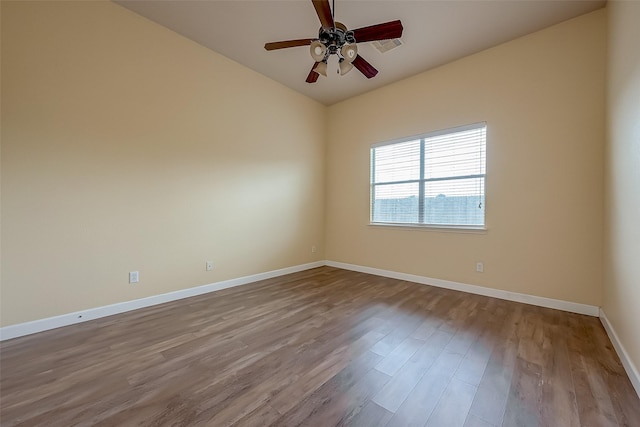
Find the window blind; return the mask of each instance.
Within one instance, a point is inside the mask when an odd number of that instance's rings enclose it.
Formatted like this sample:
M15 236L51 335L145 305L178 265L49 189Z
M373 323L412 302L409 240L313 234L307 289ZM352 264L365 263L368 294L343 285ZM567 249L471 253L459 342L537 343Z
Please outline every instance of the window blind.
M482 123L434 132L408 139L378 144L371 147L371 222L376 223L411 224L458 227L483 227L485 218L486 133L486 124Z

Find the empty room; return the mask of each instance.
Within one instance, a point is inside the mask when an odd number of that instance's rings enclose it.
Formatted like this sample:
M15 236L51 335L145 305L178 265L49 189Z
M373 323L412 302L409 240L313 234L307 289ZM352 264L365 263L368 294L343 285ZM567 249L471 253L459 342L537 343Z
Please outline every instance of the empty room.
M495 426L640 426L640 25L640 2L621 0L372 1L336 0L179 0L57 1L1 0L0 396L0 426Z

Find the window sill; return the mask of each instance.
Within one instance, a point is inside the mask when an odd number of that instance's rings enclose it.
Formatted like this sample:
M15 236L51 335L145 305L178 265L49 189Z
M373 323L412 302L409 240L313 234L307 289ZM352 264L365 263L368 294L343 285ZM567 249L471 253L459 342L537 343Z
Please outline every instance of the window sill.
M486 227L478 226L447 226L429 225L413 224L409 223L405 224L401 223L373 223L373 222L368 225L374 228L392 228L406 230L415 230L437 232L459 233L474 234L485 234L489 231Z

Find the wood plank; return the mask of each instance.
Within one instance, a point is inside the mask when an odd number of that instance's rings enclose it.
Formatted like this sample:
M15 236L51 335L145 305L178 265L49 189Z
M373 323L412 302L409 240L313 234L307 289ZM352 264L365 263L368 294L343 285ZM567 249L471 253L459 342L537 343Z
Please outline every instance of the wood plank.
M545 325L544 340L542 346L543 355L542 372L543 386L542 384L541 422L548 425L555 424L570 427L578 427L580 424L569 357L566 342L567 330L558 322L559 316L558 312L549 311L549 315L552 321Z
M267 425L271 425L281 416L280 413L268 404L264 404L245 416L241 418L235 423L232 425L239 427L259 427Z
M451 353L443 350L440 354L435 362L424 375L420 379L412 391L403 402L389 422L388 426L401 426L424 425L432 413L438 405L443 394L448 387L462 359L462 355L455 353ZM475 393L475 387L471 386L474 390L469 399L469 403L464 414L465 418L468 411ZM442 416L451 416L451 414L439 413L438 420ZM444 409L446 409L446 401Z
M465 422L464 427L499 427L495 425L487 422L483 420L472 414L469 414L466 421Z
M427 427L435 427L445 425L449 427L463 427L473 400L477 387L453 378L448 385L437 405L426 424Z
M393 414L372 401L368 401L361 411L345 423L338 424L338 426L361 427L385 427Z
M593 342L594 357L593 358L594 368L596 372L601 373L603 379L613 407L614 414L617 420L620 425L632 425L636 420L640 419L640 405L633 403L636 402L633 386L629 378L624 372L624 368L609 339L603 326L598 319L586 319L585 327L587 336L590 337Z
M383 389L374 396L373 401L389 411L395 413L412 391L415 386L420 380L424 374L439 357L448 343L451 339L451 335L443 331L437 331L427 340L423 346L392 378Z
M593 360L594 350L592 339L588 336L582 320L576 316L568 316L566 320L569 333L567 342L572 375L576 397L576 401L581 425L596 425L604 427L618 425L610 395L596 364Z
M490 423L497 425L502 425L514 368L516 362L518 341L515 334L517 323L522 311L522 305L516 305L505 320L499 337L489 360L470 409L470 413Z
M331 426L348 424L352 418L357 417L372 395L389 381L389 376L378 371L371 369L364 376L347 387L342 388L335 393L327 395L318 401L313 396L305 401L303 412L294 409L276 421L275 425L299 425L312 427L317 426ZM301 414L305 415L300 423L296 420ZM322 391L319 395L324 394Z
M376 366L375 369L392 377L399 370L404 366L404 365L425 343L425 341L419 340L412 338L407 338Z
M540 366L518 357L515 364L513 377L504 417L503 425L516 426L536 426L541 425L541 382L542 375Z
M322 385L306 398L290 409L283 415L279 418L278 423L285 425L299 425L312 416L316 414L319 408L323 409L334 404L341 399L344 393L354 387L355 384L363 379L382 358L382 357L370 351L367 351ZM388 381L389 377L384 377L384 382Z

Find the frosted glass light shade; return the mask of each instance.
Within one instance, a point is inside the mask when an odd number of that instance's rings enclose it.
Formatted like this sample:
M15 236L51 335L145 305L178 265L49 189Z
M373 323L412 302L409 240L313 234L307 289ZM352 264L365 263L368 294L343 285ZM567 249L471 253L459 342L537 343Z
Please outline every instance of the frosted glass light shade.
M316 62L320 62L324 60L326 53L327 49L326 46L319 41L315 40L317 41L312 42L310 46L310 53L312 57Z
M319 62L317 66L314 69L314 71L326 77L327 75L327 63L325 62Z
M344 75L353 69L355 67L351 64L352 63L345 60L341 60L339 64L340 74L343 75Z
M341 54L344 59L349 63L353 62L358 53L356 44L345 44L341 49Z

